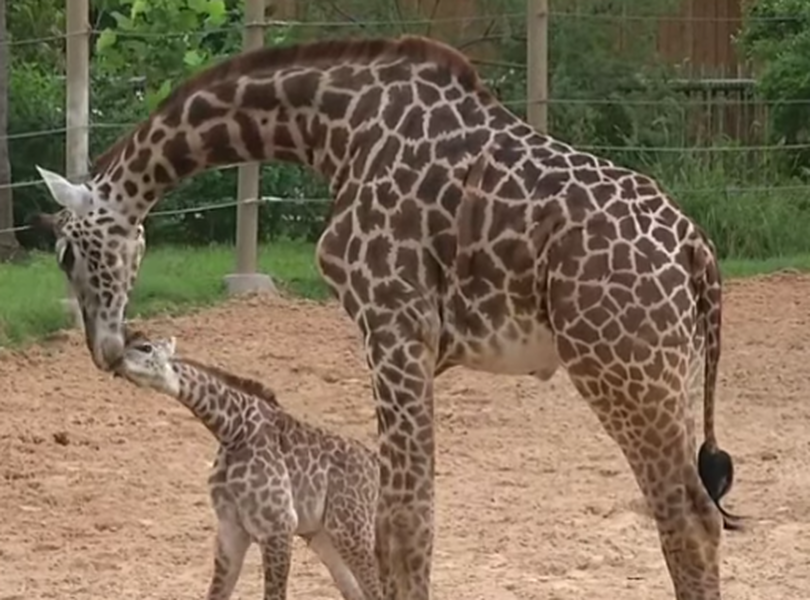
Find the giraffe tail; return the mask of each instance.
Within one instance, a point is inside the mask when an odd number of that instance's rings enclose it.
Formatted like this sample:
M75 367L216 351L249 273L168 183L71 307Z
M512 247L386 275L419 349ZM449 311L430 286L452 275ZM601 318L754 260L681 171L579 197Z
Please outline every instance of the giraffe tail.
M729 453L719 448L715 431L715 396L721 347L722 301L721 276L713 245L704 232L699 231L699 242L695 249L695 280L697 295L697 314L702 323L702 327L705 339L704 418L704 440L700 447L698 455L698 471L703 484L722 515L724 529L731 530L741 529L740 521L741 517L733 515L721 506L720 501L732 488L734 476L733 460Z

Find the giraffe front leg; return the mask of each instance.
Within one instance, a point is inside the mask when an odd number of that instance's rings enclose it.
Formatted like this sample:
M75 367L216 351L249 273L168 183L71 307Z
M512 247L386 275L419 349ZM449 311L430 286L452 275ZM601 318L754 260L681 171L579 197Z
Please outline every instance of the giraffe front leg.
M390 539L388 536L388 528L386 524L384 527L382 521L377 517L375 525L375 553L379 576L382 596L383 600L397 600L397 584L391 558L390 545ZM378 515L379 513L379 502L378 504Z
M264 600L286 600L289 574L291 566L292 534L287 532L279 532L264 538L260 542L262 563L264 576Z
M426 306L412 311L413 319L402 316L390 323L390 328L380 328L366 335L367 358L371 369L378 425L380 457L380 493L377 529L381 576L387 595L393 579L397 600L429 600L433 543L434 503L434 465L433 382L435 367L433 339L437 339L438 328L424 328L430 314Z
M251 541L246 531L234 519L220 518L215 545L214 569L207 595L207 600L229 600L239 577L247 550L250 545Z
M214 551L214 568L207 595L207 600L227 600L231 595L239 577L247 550L251 542L250 536L239 520L237 507L229 488L227 474L227 451L221 446L214 461L208 481L210 501L217 518L217 530Z

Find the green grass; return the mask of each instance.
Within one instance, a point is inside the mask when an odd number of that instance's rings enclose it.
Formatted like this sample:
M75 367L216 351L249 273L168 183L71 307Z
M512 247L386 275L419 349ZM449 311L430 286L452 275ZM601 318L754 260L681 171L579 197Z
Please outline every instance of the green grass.
M178 314L217 303L226 297L223 278L234 267L234 252L231 246L213 246L208 248L162 247L149 249L131 300L130 311L132 316L144 317L156 314ZM0 346L11 346L41 338L68 325L68 318L59 301L65 296L66 282L51 253L37 253L25 264L0 264ZM314 244L283 241L260 248L259 262L261 271L272 275L278 286L296 295L314 299L325 299L329 295L314 265ZM786 269L810 271L810 255L761 260L728 260L721 265L726 278L744 277Z
M722 261L721 265L722 273L725 278L742 278L771 273L783 270L793 270L803 272L810 272L810 254L793 256L776 257L760 260L742 260L734 259Z
M234 249L230 246L201 247L161 247L148 249L131 300L129 311L132 316L143 317L156 314L178 314L214 304L227 296L222 278L234 269ZM52 253L35 253L26 264L0 264L0 346L9 346L43 337L68 325L68 316L59 302L66 294L66 281ZM314 244L284 241L260 248L259 270L272 275L277 286L296 295L316 299L328 298L328 293L314 265Z

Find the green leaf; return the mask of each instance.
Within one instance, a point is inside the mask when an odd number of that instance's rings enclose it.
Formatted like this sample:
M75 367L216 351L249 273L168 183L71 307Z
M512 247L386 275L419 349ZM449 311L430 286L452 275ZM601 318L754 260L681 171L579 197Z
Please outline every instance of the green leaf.
M203 14L207 13L207 4L208 4L207 0L188 0L188 7L193 11L198 14Z
M193 49L186 51L183 58L184 62L187 66L194 67L201 65L205 60L205 58L201 52Z
M133 26L132 20L127 16L118 11L113 11L109 14L116 22L116 24L119 28L127 30L132 30Z
M198 14L190 10L186 10L176 15L177 21L177 27L181 30L185 30L192 31L200 29L201 18ZM199 43L199 36L195 35L193 37L195 43Z
M173 86L173 81L170 79L165 79L157 90L146 92L146 102L150 111L154 110L160 102L168 96L172 90Z
M227 8L224 0L209 0L207 7L208 18L206 20L207 24L216 27L223 25L227 20Z
M136 17L140 14L149 14L151 7L148 0L135 0L132 5L130 14L132 18Z
M117 35L114 30L108 28L102 31L102 32L96 41L96 50L99 52L103 52L107 49L111 48L115 44L117 40Z

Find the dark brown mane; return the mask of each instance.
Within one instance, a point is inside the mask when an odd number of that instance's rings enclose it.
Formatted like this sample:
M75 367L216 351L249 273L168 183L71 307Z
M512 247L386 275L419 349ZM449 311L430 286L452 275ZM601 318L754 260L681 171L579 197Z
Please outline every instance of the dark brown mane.
M212 365L208 365L189 358L174 358L174 362L187 365L202 371L219 380L227 386L232 388L245 394L257 397L275 406L279 406L276 396L273 390L256 380L239 376Z
M114 143L109 146L103 153L96 158L91 169L91 176L98 174L106 170L114 158L118 156L132 137L136 128L119 136ZM137 128L140 128L140 124Z
M153 110L153 115L178 107L191 95L215 83L233 78L246 73L261 73L295 65L309 65L369 62L380 58L404 57L418 63L429 62L448 70L461 81L464 86L482 93L485 89L474 66L464 54L452 47L436 40L416 35L404 35L396 38L342 39L323 40L287 46L268 47L238 54L202 71L176 86L168 96ZM150 120L148 120L122 136L95 160L92 171L94 175L105 170L136 132Z

